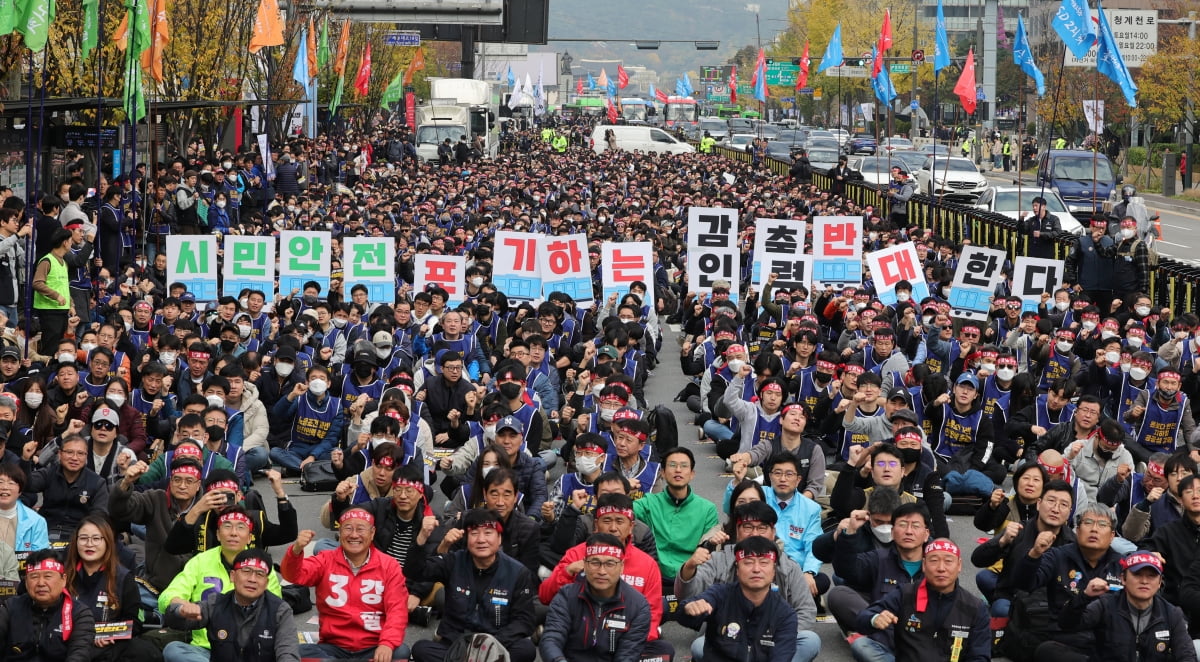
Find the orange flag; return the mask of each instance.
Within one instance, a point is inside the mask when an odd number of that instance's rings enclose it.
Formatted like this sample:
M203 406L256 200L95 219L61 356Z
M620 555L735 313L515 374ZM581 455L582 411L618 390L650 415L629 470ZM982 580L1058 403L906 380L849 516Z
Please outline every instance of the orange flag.
M159 83L164 83L163 64L163 56L167 44L170 40L170 29L167 16L166 0L151 0L149 5L151 28L151 46L142 54L141 61L142 67L150 72L151 76Z
M310 15L308 24L307 41L307 55L309 71L312 78L316 78L319 73L317 55L317 38L312 15Z
M403 85L408 86L412 84L413 77L416 71L425 69L425 61L423 53L423 48L418 47L416 53L408 66L403 79Z
M340 77L344 74L349 47L350 35L350 22L347 18L343 24L342 30L338 44L338 49L335 64L335 71Z
M284 44L283 29L277 0L260 0L252 35L249 45L249 53L256 53L264 47L277 46Z

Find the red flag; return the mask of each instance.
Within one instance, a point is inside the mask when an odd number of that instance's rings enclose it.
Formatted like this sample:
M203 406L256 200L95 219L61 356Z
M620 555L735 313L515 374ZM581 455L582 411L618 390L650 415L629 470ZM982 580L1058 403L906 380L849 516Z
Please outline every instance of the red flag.
M760 47L756 60L754 72L752 76L751 85L752 88L756 86L760 75L765 76L766 63L765 62L765 51Z
M975 70L973 49L969 49L965 64L961 74L953 90L959 97L963 107L967 113L974 113L977 105Z
M737 71L736 66L732 66L729 80L730 98L730 103L737 103Z
M607 115L610 124L616 124L618 119L618 115L616 107L613 103L611 98L606 99Z
M667 103L669 99L668 94L661 89L655 88L655 96L656 100L662 103Z
M878 76L882 68L886 51L893 46L892 29L890 18L890 10L885 9L885 15L879 39L877 43L876 55L873 63L872 78Z
M365 48L363 54L359 69L354 82L354 89L362 96L366 96L369 89L369 82L371 75L371 44L368 42Z
M577 78L576 81L576 89L575 87L576 94L583 94L584 87L583 78Z
M622 65L618 65L617 72L617 85L619 89L623 89L627 87L629 82L629 77Z
M806 87L809 74L811 61L809 54L809 42L806 41L800 61L799 72L797 77L796 90Z

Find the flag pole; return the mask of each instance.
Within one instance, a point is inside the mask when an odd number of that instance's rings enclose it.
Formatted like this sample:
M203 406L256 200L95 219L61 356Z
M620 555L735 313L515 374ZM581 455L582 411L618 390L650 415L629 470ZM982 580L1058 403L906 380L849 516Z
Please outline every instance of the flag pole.
M96 71L96 127L97 131L96 162L97 171L96 175L97 191L99 192L100 176L103 170L103 147L101 137L103 126L103 109L104 105L103 86L104 71L103 60L103 49L98 46L104 44L104 24L102 20L97 20L97 46L94 50L96 55L95 67ZM104 0L98 0L97 15L103 17Z
M1066 64L1065 63L1067 52L1066 44L1064 43L1062 54L1060 61L1060 68L1056 85L1054 109L1052 114L1051 133L1054 131L1057 124L1059 105L1059 97ZM1047 181L1043 179L1040 194L1044 196ZM1051 136L1047 135L1047 151L1052 145Z

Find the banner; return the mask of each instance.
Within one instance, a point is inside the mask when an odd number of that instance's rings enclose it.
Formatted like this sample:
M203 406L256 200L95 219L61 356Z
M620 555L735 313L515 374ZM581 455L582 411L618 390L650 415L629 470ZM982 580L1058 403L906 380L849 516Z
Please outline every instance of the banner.
M542 291L544 296L556 291L564 293L571 297L577 302L591 302L594 296L587 254L587 234L572 234L564 236L544 236L538 255L539 266L542 277Z
M492 280L498 290L504 293L511 299L530 301L540 298L542 290L542 279L538 255L538 244L544 237L539 233L517 232L501 230L496 232L494 240L494 267Z
M1089 131L1097 135L1103 133L1104 129L1104 100L1083 100L1083 108Z
M911 300L915 304L930 296L929 289L924 277L923 269L914 244L907 242L885 249L867 253L866 257L878 299L886 305L894 305L898 302L895 291L896 284L904 279L912 285Z
M799 286L810 287L813 257L805 254L806 224L802 221L756 218L751 281L760 295L764 290L767 278L772 273L778 274L773 287L793 289Z
M1020 256L1015 259L1011 294L1022 299L1022 312L1029 311L1037 312L1043 292L1052 294L1062 286L1065 273L1065 264L1063 260L1024 257Z
M630 285L637 280L647 285L646 295L643 305L653 306L653 251L651 242L614 242L606 241L601 244L601 276L603 292L602 301L606 302L612 294L618 294L618 299L629 291Z
M280 232L279 290L285 297L294 290L301 291L305 282L314 281L320 285L320 298L327 298L330 284L331 260L331 236L328 232L290 231Z
M466 256L451 256L424 254L416 254L414 258L414 282L413 287L415 292L422 292L428 285L433 284L445 289L449 296L447 304L453 306L464 301L466 284L465 280L466 262Z
M695 293L710 292L715 281L726 280L730 286L730 298L735 300L739 289L737 274L740 258L737 240L737 213L736 209L690 207L688 212L687 260L688 290Z
M343 249L343 291L345 299L349 300L352 289L356 284L366 286L368 300L373 303L391 304L395 302L396 296L395 241L394 237L346 237L342 239Z
M863 218L859 216L838 216L834 217L813 217L813 291L830 286L838 290L848 287L859 287L862 282L862 232Z
M275 292L275 278L276 252L275 239L271 237L260 237L224 235L224 259L221 270L222 276L221 295L238 297L242 289L258 290L263 292L267 301L272 300Z
M953 279L949 302L952 308L950 316L985 322L988 317L995 286L1001 277L1001 271L1006 258L1004 251L972 245L963 246L960 260Z
M187 287L187 291L195 295L197 301L216 301L218 297L217 277L218 273L217 245L215 235L167 235L166 253L168 257L167 278L168 283L181 282Z

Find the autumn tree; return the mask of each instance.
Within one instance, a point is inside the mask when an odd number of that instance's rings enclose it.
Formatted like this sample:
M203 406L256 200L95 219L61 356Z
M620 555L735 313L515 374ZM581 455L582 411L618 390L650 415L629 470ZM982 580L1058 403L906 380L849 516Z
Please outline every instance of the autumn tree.
M1166 131L1185 120L1188 100L1197 85L1197 68L1200 64L1200 43L1183 35L1179 35L1162 43L1157 53L1144 63L1136 80L1139 87L1138 99L1139 107L1135 112L1136 119L1149 125L1156 131Z

